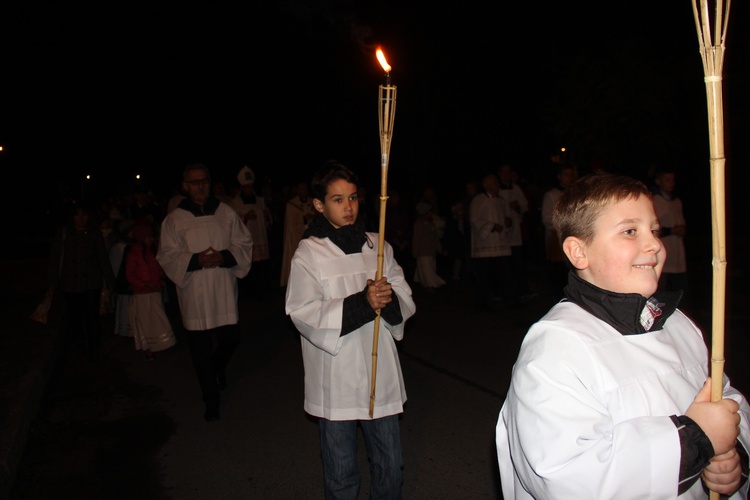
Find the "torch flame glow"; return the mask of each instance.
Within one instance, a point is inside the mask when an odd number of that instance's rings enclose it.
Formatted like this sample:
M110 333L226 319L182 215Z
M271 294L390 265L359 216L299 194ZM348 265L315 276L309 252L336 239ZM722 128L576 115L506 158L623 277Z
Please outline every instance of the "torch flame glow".
M386 73L390 73L390 72L392 68L391 67L387 62L384 54L381 48L378 48L376 52L376 56L379 62Z

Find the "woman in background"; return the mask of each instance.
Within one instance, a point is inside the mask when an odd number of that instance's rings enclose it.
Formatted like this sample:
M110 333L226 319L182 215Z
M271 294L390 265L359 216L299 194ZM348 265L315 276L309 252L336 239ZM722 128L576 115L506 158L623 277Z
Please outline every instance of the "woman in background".
M153 359L153 353L164 350L175 345L176 341L171 324L164 309L163 296L164 284L163 273L155 257L155 240L151 226L146 224L137 224L132 232L135 240L127 256L126 267L126 275L128 282L132 285L133 295L133 301L129 311L129 316L136 349L144 352L148 360Z

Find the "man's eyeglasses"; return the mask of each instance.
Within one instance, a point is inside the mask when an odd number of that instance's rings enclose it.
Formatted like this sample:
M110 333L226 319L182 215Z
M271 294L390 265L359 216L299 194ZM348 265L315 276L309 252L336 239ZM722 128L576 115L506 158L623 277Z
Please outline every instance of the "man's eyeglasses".
M204 185L209 185L210 183L210 178L206 177L200 179L196 179L186 180L185 183L191 186L196 187Z

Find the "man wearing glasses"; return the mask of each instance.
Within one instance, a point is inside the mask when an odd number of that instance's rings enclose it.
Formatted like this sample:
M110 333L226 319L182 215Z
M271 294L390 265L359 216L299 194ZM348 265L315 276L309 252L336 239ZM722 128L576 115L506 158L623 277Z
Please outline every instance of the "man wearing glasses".
M188 196L163 220L157 260L170 280L175 284L183 324L185 328L194 367L200 385L205 406L204 419L209 422L220 419L220 390L225 388L227 383L225 369L240 340L237 303L238 295L237 279L247 275L251 266L253 242L251 235L234 209L211 195L209 170L202 164L191 164L184 168L182 188Z

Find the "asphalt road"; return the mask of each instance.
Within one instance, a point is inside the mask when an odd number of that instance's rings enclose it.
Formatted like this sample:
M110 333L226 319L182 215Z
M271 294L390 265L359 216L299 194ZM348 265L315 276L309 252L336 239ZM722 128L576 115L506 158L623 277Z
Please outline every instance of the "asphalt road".
M170 499L240 498L297 499L322 497L322 479L316 424L303 412L303 371L298 335L283 312L283 297L279 291L262 301L241 299L243 341L228 370L229 387L223 394L221 421L207 424L186 344L177 328L178 344L149 362L135 350L131 339L107 335L104 340L102 362L94 366L76 351L59 363L50 380L38 417L33 422L11 499L87 498ZM473 312L458 292L445 287L433 295L415 288L418 309L399 348L409 400L401 421L405 463L405 498L500 498L494 451L494 427L511 363L527 321L521 312ZM361 498L367 498L366 458L362 452L363 480Z
M276 292L259 301L243 298L240 303L243 341L228 370L229 388L223 393L221 421L207 424L202 417L203 408L188 351L177 322L178 345L148 361L134 349L132 340L107 334L103 346L103 362L94 366L75 351L54 370L36 420L32 423L10 499L135 499L184 500L216 498L320 499L323 495L316 424L303 412L303 372L298 335L284 313L282 293ZM430 295L418 286L413 289L418 310L399 345L408 399L401 421L405 466L404 498L416 499L501 499L495 454L494 428L518 347L525 331L550 305L545 295L517 310L474 311L466 289L447 286ZM737 387L746 392L750 387L747 369L742 363L749 339L738 334L727 343L727 368ZM696 290L694 318L704 325L709 320L705 286ZM361 441L360 463L364 474L360 498L367 498L369 476ZM746 331L747 315L739 309L731 318L734 330ZM705 278L693 282L705 284Z

